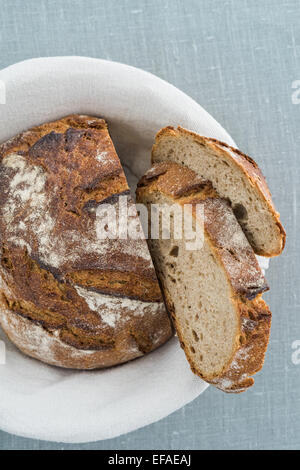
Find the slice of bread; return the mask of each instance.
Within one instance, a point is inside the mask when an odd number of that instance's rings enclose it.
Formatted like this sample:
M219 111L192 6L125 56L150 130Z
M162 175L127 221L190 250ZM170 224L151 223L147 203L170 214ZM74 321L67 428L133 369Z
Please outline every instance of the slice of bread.
M282 252L285 242L285 232L279 220L279 215L276 211L265 179L256 163L248 156L220 141L203 137L180 127L176 129L167 126L157 134L152 153L152 164L164 161L172 161L188 167L204 178L210 180L220 196L229 199L236 216L255 252L260 255L270 257L278 255Z
M188 209L194 228L203 228L203 246L193 250L187 245L187 238L177 239L175 231L180 222L173 217L169 238L164 239L163 226L161 219L157 239L148 236L148 242L169 313L172 317L181 345L184 350L193 372L208 382L227 392L242 392L254 383L252 375L261 369L268 342L272 314L260 294L269 288L268 287L251 247L227 201L218 197L210 182L203 180L187 167L167 162L156 165L140 180L137 190L137 202L147 205L149 217L162 207Z

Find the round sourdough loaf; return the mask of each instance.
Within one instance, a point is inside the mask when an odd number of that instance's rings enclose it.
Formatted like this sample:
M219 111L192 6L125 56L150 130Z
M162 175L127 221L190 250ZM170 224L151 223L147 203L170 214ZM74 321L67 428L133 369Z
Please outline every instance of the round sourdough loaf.
M157 348L172 336L172 328L164 306L150 255L145 240L121 239L98 239L96 230L97 214L96 209L103 203L112 204L118 210L120 196L125 199L138 225L138 218L120 162L109 135L105 121L94 117L74 115L36 127L21 134L0 146L0 323L7 335L18 348L30 356L50 364L67 368L90 369L111 366L134 359Z

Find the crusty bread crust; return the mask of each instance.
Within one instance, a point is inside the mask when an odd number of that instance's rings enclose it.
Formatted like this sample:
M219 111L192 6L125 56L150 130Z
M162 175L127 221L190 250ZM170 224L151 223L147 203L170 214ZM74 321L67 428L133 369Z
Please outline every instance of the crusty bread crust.
M28 354L46 362L64 367L85 368L105 367L138 357L160 346L173 334L170 320L165 310L152 261L145 240L98 240L96 233L96 208L105 203L117 207L121 196L126 199L129 207L133 205L125 175L109 135L105 121L94 117L75 115L42 125L25 132L0 146L0 233L1 237L0 276L2 283L0 287L0 324L17 346ZM22 332L31 332L31 343ZM34 331L39 332L38 345L34 336ZM49 348L43 348L43 344L48 344Z
M128 336L124 335L123 341L120 341L118 349L114 348L108 348L101 350L81 350L65 343L59 337L59 330L46 330L41 325L30 320L1 306L1 325L8 338L25 354L44 363L65 368L90 370L99 368L112 366L132 360L138 357L143 356L143 352L139 350L134 339Z
M280 215L276 210L266 180L256 162L250 157L239 150L230 146L225 143L212 138L203 137L191 131L185 129L180 126L176 129L170 126L161 129L157 134L152 151L152 163L157 163L155 156L157 153L157 149L163 139L167 137L171 137L177 139L183 136L190 137L200 145L211 151L222 158L227 158L234 162L238 170L244 174L255 189L257 195L266 206L273 218L275 224L278 228L278 234L277 249L271 252L258 250L257 247L253 247L257 254L270 257L279 255L283 250L285 245L286 235L285 231L279 219Z
M37 321L33 320L31 315L25 315L8 307L6 299L14 298L12 291L1 276L0 278L0 289L1 293L0 304L0 324L10 340L25 354L33 358L48 364L65 368L80 369L84 369L88 370L109 367L129 361L144 355L146 351L141 346L143 338L139 336L139 331L136 332L138 336L129 335L126 327L119 330L115 336L114 341L110 343L97 344L97 349L81 349L71 344L69 344L61 339L61 328L53 326L51 327L42 321ZM151 329L153 321L156 322L156 331L153 336L153 349L154 349L165 343L170 337L170 332L168 328L161 324L159 316L166 317L164 305L160 303L160 309L156 313L156 319L152 319L146 315L144 327L146 331Z
M238 224L230 207L227 202L219 198L209 182L202 180L191 170L178 164L165 162L153 166L139 182L137 190L137 202L144 202L151 193L163 194L179 205L191 204L193 208L193 215L198 224L203 222L197 219L195 208L197 203L204 204L204 225L205 239L210 246L219 262L220 269L225 271L231 290L231 297L240 326L232 356L220 375L214 377L201 373L190 354L189 345L185 344L183 336L176 320L174 304L169 293L164 286L164 279L160 274L160 267L156 265L158 275L168 310L173 320L181 345L184 350L193 372L208 382L225 391L238 393L253 385L254 381L251 376L260 370L263 364L269 337L271 321L271 312L261 297L261 293L269 288L260 269L253 251ZM237 244L232 238L231 225L238 227L239 239Z

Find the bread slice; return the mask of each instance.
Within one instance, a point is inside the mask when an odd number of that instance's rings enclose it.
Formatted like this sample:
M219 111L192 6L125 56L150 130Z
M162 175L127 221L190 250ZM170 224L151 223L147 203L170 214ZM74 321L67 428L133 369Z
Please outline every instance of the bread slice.
M184 350L193 372L201 377L206 381L227 392L243 392L255 382L251 376L261 369L268 342L271 320L271 313L261 295L268 287L252 249L235 217L231 207L226 200L219 198L210 182L203 180L187 167L167 162L156 165L140 180L137 190L137 202L147 205L149 217L161 207L183 208L188 210L194 223L194 229L198 227L203 228L203 247L192 250L187 246L187 236L177 240L174 227L179 225L178 219L171 227L169 239L164 239L162 221L160 223L158 240L148 236L148 243L165 299L167 308L172 317L181 345ZM197 207L203 208L203 213L197 211Z
M285 232L279 220L279 215L276 211L265 179L256 163L249 157L238 150L216 140L203 137L180 127L176 129L167 126L157 134L152 153L152 164L164 161L171 161L185 165L201 176L211 181L214 188L221 197L228 198L235 214L255 252L260 255L270 257L278 255L282 252L285 242Z

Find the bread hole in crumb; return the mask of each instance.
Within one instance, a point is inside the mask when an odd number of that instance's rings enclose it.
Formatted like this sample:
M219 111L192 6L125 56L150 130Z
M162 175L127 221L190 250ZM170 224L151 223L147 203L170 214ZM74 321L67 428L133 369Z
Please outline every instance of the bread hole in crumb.
M199 315L197 313L195 316L195 320L199 320Z
M246 209L242 204L238 203L233 206L233 210L234 214L238 220L247 220L248 216L247 210Z
M178 246L174 246L171 250L169 254L169 255L174 257L178 257L179 249L179 247Z
M174 269L175 266L173 265L175 264L169 263L167 261L166 266L167 266L172 269Z
M193 346L191 346L190 349L193 354L195 354L196 351L195 350Z
M199 338L196 332L194 331L196 330L192 330L192 333L195 340L197 343L199 340Z

